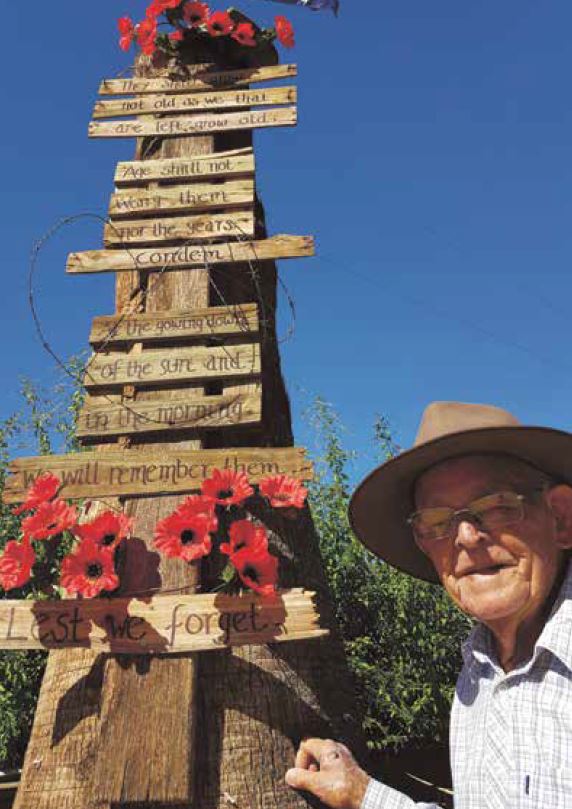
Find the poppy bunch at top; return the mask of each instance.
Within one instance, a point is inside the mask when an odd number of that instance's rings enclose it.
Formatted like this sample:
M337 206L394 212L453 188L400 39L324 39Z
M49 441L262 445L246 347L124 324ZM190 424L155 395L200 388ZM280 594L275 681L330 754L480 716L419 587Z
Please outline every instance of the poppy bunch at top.
M173 513L162 520L156 525L154 543L158 550L168 557L179 558L189 562L197 560L210 554L213 547L213 537L220 527L222 512L229 513L233 507L243 506L255 493L245 474L231 469L215 469L211 477L203 482L201 494L191 496L184 500ZM230 563L242 584L263 596L270 596L275 592L278 576L278 559L269 552L267 529L246 518L232 520L228 528L228 534L219 545L220 552L228 556ZM285 509L299 509L303 507L308 492L297 479L283 475L265 477L258 485L259 494L274 508Z
M113 591L119 586L119 580L115 567L115 552L122 541L128 537L133 527L133 520L122 513L107 511L103 512L91 521L79 524L76 508L57 496L62 482L52 473L45 473L37 478L28 491L25 501L13 511L16 516L29 512L23 519L21 526L22 540L9 539L0 558L0 586L6 591L22 587L30 581L37 554L34 543L57 542L65 537L73 539L72 551L64 556L61 565L60 585L70 594L78 594L90 598L98 595L103 591Z
M127 51L133 43L137 44L146 55L153 56L157 50L169 51L179 43L190 37L222 40L229 38L243 46L253 48L264 42L271 42L276 39L286 48L294 47L294 32L291 23L282 15L276 15L274 28L255 29L252 23L241 20L233 9L212 12L207 4L198 0L152 0L146 11L145 19L136 24L128 17L119 18L118 25L120 35L119 44L121 49ZM163 24L173 27L169 33L161 33L158 28Z

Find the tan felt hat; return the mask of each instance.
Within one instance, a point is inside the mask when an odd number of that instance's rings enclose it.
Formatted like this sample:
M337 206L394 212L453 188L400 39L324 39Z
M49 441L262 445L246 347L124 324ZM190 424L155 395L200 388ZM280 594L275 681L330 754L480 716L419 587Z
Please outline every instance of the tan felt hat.
M429 405L424 412L413 448L384 463L365 478L353 494L349 509L350 523L355 534L367 548L392 565L417 578L437 583L438 577L429 560L416 546L407 519L414 510L413 489L415 481L422 473L441 461L464 455L490 453L510 454L526 461L554 478L572 483L572 434L556 429L523 425L507 411L495 406L454 402L434 402Z

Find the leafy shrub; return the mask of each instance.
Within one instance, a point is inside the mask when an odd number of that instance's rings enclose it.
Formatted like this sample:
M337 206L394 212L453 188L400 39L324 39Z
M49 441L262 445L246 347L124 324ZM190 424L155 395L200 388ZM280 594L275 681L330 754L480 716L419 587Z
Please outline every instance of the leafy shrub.
M317 475L310 487L310 502L349 663L357 678L359 689L357 696L368 744L373 749L398 750L405 745L433 744L447 739L449 715L456 677L461 665L460 646L472 624L451 602L441 587L419 581L391 567L365 549L354 536L349 526L347 513L350 491L348 467L354 456L342 446L340 422L333 408L318 398L311 409L311 420L318 443ZM386 420L378 417L374 425L374 438L382 461L396 452Z

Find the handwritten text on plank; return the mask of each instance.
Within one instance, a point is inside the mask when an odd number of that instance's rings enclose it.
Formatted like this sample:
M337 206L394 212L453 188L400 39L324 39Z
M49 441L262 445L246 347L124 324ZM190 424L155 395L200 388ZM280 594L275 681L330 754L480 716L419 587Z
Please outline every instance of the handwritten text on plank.
M220 114L210 114L185 117L170 117L148 120L139 119L132 121L92 121L89 126L88 133L91 138L143 137L147 136L168 137L198 133L245 130L268 127L295 126L297 118L295 106L257 111Z
M78 647L92 648L97 651L133 654L150 653L173 653L185 651L214 650L236 645L285 641L322 636L328 632L319 628L319 618L311 592L292 590L265 600L249 593L242 596L214 595L157 595L146 601L125 598L48 601L0 600L0 649L16 650L29 649L60 649Z
M152 189L134 189L119 191L111 196L109 212L111 217L132 217L141 214L207 209L215 208L222 209L254 204L254 180L245 179L216 184L214 183L167 187Z
M236 149L208 155L154 160L146 160L123 162L118 163L115 176L115 181L117 185L141 182L168 180L195 179L214 177L222 177L236 175L252 175L255 170L254 154L252 148Z
M210 378L223 378L260 375L260 348L258 344L235 346L195 347L146 351L137 354L103 353L96 353L87 365L84 380L84 384L87 389L103 386L164 384Z
M195 216L119 221L106 224L104 231L104 244L109 246L125 244L148 243L177 240L194 241L209 239L234 237L247 238L254 236L254 212L229 212L218 214L206 214Z
M94 319L90 336L90 343L94 344L152 340L167 340L214 335L253 334L257 332L259 327L257 305L253 303L246 303L233 306L178 311L172 310L166 313L114 316L102 316Z
M308 481L313 475L312 464L305 458L305 450L300 448L248 448L235 449L189 450L172 448L168 450L109 452L88 452L17 459L9 463L9 473L3 493L3 501L7 504L22 502L35 479L45 471L50 471L62 480L61 497L72 499L93 498L111 496L131 496L194 491L200 489L203 481L211 475L215 468L230 469L244 472L253 483L268 475L286 474Z
M208 93L195 93L187 95L152 95L133 98L106 100L96 102L93 115L93 119L100 119L138 115L183 112L212 109L230 109L295 103L297 99L296 87L280 87L248 90L223 91Z
M217 428L231 427L260 422L262 409L262 399L261 392L241 392L236 389L233 393L211 396L203 396L191 390L185 397L146 401L131 400L128 407L107 403L103 405L94 405L89 397L79 416L76 432L79 438L131 434L141 434L169 430Z
M161 270L165 268L184 268L208 266L212 264L230 263L311 256L314 254L314 245L312 237L304 236L278 235L265 240L249 242L238 242L207 245L186 245L174 247L156 247L143 249L91 251L69 254L66 271L70 273L109 272L141 270Z
M230 71L210 71L200 67L195 70L190 68L190 78L180 80L164 79L158 78L154 79L132 78L103 80L99 90L99 95L118 95L160 93L182 93L220 88L238 87L269 80L294 77L297 73L297 66L293 64L280 65Z

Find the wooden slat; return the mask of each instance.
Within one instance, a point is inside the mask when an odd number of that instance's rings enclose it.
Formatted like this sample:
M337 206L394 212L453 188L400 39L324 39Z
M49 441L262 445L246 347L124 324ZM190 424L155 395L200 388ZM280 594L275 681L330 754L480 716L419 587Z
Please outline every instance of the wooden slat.
M22 502L36 477L48 470L62 479L61 496L68 499L99 498L109 496L117 497L160 494L175 494L199 490L204 480L210 476L215 468L228 468L245 473L253 484L266 476L282 474L291 475L302 480L311 480L313 476L312 463L306 459L304 448L239 448L187 450L170 446L149 451L135 450L97 452L93 451L63 455L42 456L17 459L11 462L3 494L3 503L10 504Z
M201 379L216 379L260 375L260 347L257 343L236 346L197 347L169 349L148 350L136 355L116 353L102 354L96 353L87 365L84 380L85 387L89 390L99 387L108 388L127 385L144 386L158 384L166 385Z
M255 168L255 160L252 148L245 148L220 152L212 154L166 159L128 161L118 163L115 175L115 183L120 186L135 183L175 180L198 179L254 174Z
M69 254L66 268L67 272L73 274L150 270L179 269L249 261L259 261L271 259L312 256L314 252L314 243L312 237L306 236L278 235L267 239L258 241L225 243L206 245L188 245L125 250L89 251Z
M110 403L94 404L91 397L87 397L78 419L76 434L79 438L155 433L162 431L220 428L261 422L262 398L261 390L253 394L248 387L242 392L234 388L232 393L208 396L189 390L178 398L159 398L155 401L143 401L131 400L123 405L119 402L115 405Z
M255 334L259 331L258 308L253 302L227 307L212 307L205 309L181 310L137 315L109 316L101 316L94 319L89 340L92 345L153 341L177 340L217 335Z
M0 600L0 649L16 650L39 649L91 648L98 651L129 654L162 653L168 654L192 651L211 651L238 645L299 640L326 635L329 631L319 628L319 617L313 600L314 592L286 591L268 599L250 593L239 596L218 594L200 595L157 595L145 601L127 598L68 599L56 601Z
M124 99L102 100L96 102L93 114L93 119L103 119L117 117L138 116L148 114L155 115L167 113L190 112L198 110L248 108L297 103L297 87L288 86L284 87L264 88L211 92L180 95L151 95Z
M254 236L254 212L231 211L226 213L180 217L119 221L106 224L104 231L104 245L109 246L149 243L179 240L189 242L209 240L233 237L250 238Z
M297 75L297 67L294 63L265 67L224 71L207 71L200 65L196 71L192 71L192 77L186 80L173 80L166 78L147 79L143 78L113 79L104 80L99 89L99 96L159 93L184 93L223 88L240 87L264 81L293 77Z
M280 108L232 113L209 114L190 116L167 116L162 118L138 119L131 121L91 121L87 132L90 138L113 138L154 136L159 137L171 137L183 135L256 129L266 127L294 126L297 120L296 106Z
M254 204L254 181L249 178L221 183L206 183L145 189L132 189L119 191L112 195L110 202L109 215L114 218L125 217L136 217L142 214L156 214L185 211L216 209L224 209Z

